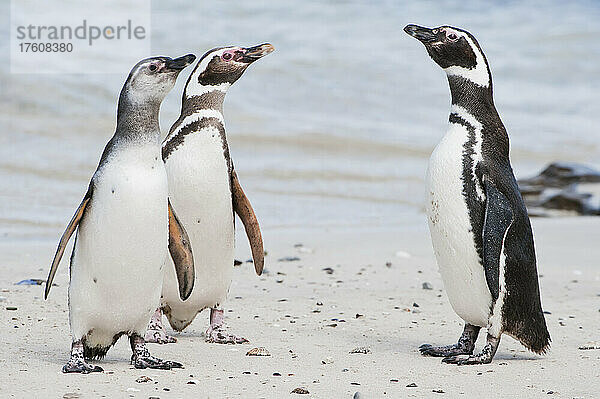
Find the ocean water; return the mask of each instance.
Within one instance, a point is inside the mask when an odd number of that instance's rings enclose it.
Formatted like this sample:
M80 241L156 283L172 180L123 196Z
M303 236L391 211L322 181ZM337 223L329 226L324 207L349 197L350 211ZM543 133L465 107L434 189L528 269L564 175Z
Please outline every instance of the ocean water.
M226 126L231 152L241 181L265 229L310 226L354 227L426 223L422 213L423 181L428 156L445 131L449 107L449 93L444 73L430 60L421 44L401 31L408 22L429 26L446 24L465 28L477 37L492 67L496 105L511 137L513 165L518 176L529 176L553 160L579 161L600 167L600 95L600 2L590 1L417 1L259 1L243 2L178 0L152 3L152 53L177 56L190 52L200 56L210 48L226 45L248 46L270 41L277 51L254 64L230 90L225 103ZM4 61L0 67L0 233L5 240L56 239L81 200L104 146L114 132L117 95L129 71L118 74L62 74L12 75L8 66L8 14L2 12L0 46ZM165 133L179 114L181 92L189 69L163 104L160 122ZM111 62L111 53L98 62Z

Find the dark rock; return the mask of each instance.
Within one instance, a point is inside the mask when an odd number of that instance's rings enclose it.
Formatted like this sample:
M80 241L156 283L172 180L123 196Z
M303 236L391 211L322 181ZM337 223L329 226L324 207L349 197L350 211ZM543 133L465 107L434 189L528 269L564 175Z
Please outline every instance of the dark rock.
M597 189L590 186L581 188L580 184L600 184L600 177L600 172L581 164L565 162L557 162L551 164L537 176L519 181L519 188L531 216L553 216L556 211L565 211L582 215L600 215L600 185Z
M291 391L291 393L298 394L309 394L309 392L306 388L302 387L298 387Z
M409 388L417 387L417 384L415 383L411 383L405 386Z

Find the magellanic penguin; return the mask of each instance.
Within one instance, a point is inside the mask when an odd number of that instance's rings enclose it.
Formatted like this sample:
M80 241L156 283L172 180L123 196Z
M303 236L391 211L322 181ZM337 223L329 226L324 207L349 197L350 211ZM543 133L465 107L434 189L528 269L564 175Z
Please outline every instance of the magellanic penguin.
M70 237L77 228L75 243L71 257L69 295L69 318L73 342L70 360L63 368L63 372L86 373L103 370L87 363L86 359L102 358L121 335L128 335L133 353L131 360L135 368L150 368L167 369L183 366L179 363L159 359L148 354L143 337L148 322L159 303L168 248L175 262L175 271L179 284L177 292L183 300L190 295L194 282L193 256L185 230L179 222L168 200L167 176L161 155L159 117L160 104L173 86L181 70L194 61L195 56L187 55L179 58L158 57L142 60L131 71L120 93L115 134L107 144L83 200L76 211L60 241L48 276L45 293L47 298L57 268Z
M455 311L466 323L464 331L457 344L440 347L425 344L419 348L423 355L444 357L444 363L467 364L491 363L503 333L512 336L533 352L543 354L549 349L550 338L541 306L533 236L528 214L520 193L509 159L509 138L493 102L492 79L487 60L475 38L469 32L447 26L431 29L408 24L403 30L424 44L430 56L447 73L452 99L448 130L431 155L426 176L426 210L434 250L450 303ZM479 354L473 355L475 343L481 327L487 328L487 342Z
M167 343L176 341L173 337L168 336L162 324L162 311L166 316L172 328L178 332L187 327L202 310L210 308L210 325L206 333L207 341L217 343L244 343L246 339L225 333L223 326L224 318L221 306L226 299L232 279L234 260L234 211L243 222L250 244L256 273L261 276L264 260L263 244L259 225L252 207L239 182L230 155L224 125L223 104L226 93L230 86L240 78L250 64L273 51L274 47L268 43L249 48L235 47L217 48L209 51L199 60L188 80L183 93L181 116L173 125L163 143L162 154L166 166L169 183L169 196L187 230L195 255L195 267L196 281L191 296L184 302L178 297L175 274L168 270L165 276L161 306L152 318L146 336L147 342Z

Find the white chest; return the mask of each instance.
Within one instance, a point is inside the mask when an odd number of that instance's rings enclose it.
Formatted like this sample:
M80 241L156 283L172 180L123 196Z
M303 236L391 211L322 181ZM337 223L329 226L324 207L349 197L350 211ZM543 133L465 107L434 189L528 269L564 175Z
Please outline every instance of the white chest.
M431 156L426 177L427 196L426 201L426 209L432 242L437 261L449 299L456 313L468 323L486 327L490 312L491 296L485 278L485 274L476 249L467 206L463 192L463 156L469 136L468 130L461 124L450 124L448 131L434 151Z

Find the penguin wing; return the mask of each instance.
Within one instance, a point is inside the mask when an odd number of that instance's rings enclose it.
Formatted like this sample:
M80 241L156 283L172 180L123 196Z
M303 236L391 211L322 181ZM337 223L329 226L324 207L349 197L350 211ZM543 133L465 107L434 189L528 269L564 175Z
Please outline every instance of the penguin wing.
M90 183L88 190L72 218L66 228L59 242L46 282L45 294L44 299L47 299L54 278L58 267L69 240L72 235L77 228L85 212L87 205L88 205L93 193L93 185Z
M514 214L509 201L487 177L485 181L486 203L485 216L483 230L483 260L486 279L488 287L495 302L499 295L499 276L500 260L504 246L504 241L509 228L512 223Z
M262 237L258 221L252 207L239 182L236 172L232 170L231 175L232 197L234 211L240 218L244 226L251 248L255 270L257 275L261 276L264 265L264 253Z
M190 296L193 289L195 278L195 273L193 255L189 238L185 229L179 220L169 200L168 202L169 230L169 239L168 246L171 257L173 261L178 282L180 299L185 300Z

